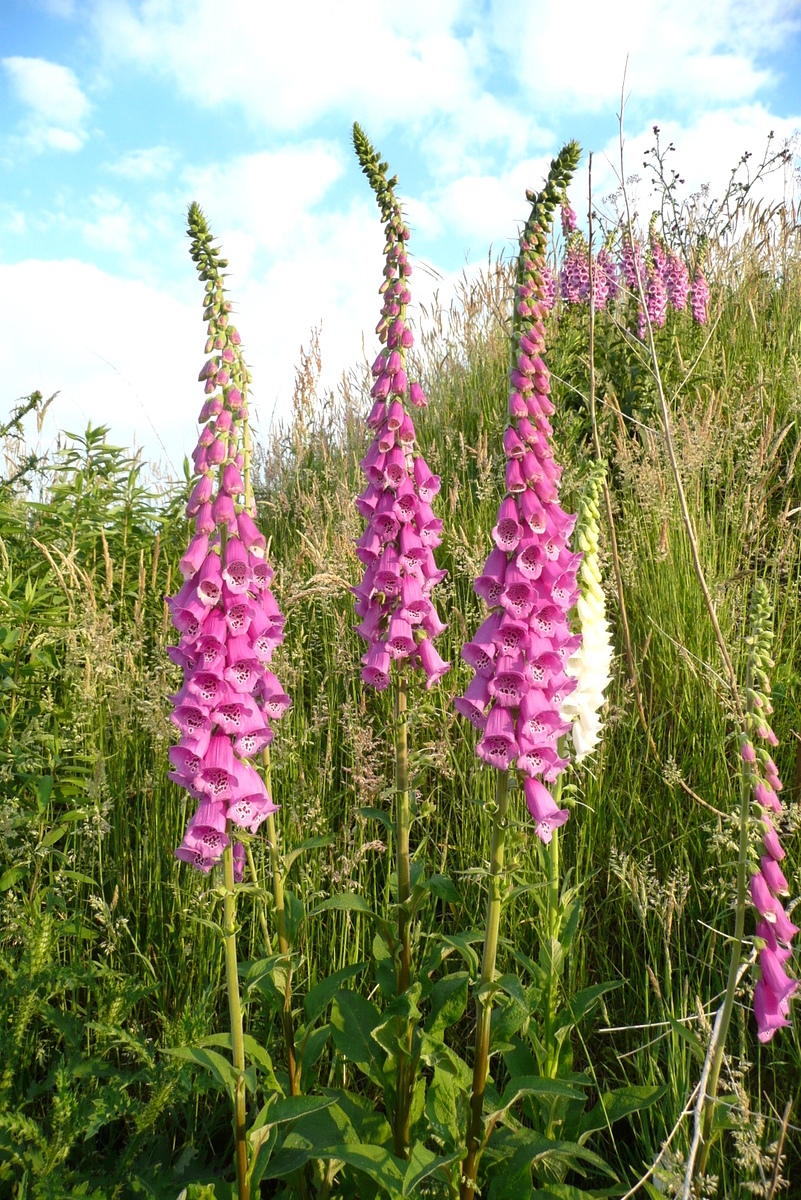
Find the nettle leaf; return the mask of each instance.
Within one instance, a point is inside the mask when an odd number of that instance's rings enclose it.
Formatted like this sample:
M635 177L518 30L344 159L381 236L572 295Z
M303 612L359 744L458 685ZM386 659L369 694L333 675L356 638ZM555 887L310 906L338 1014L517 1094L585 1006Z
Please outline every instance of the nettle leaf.
M334 996L331 1018L332 1034L335 1045L342 1054L362 1069L372 1082L383 1088L383 1075L376 1051L378 1047L372 1036L372 1031L383 1023L381 1014L373 1004L354 992L341 990Z
M362 973L367 966L367 962L363 961L345 967L335 972L312 987L304 998L303 1003L304 1009L308 1023L311 1024L323 1015L342 984Z
M422 986L419 980L394 1000L382 1013L380 1023L372 1029L372 1038L392 1057L396 1059L403 1046L399 1043L399 1034L409 1025L416 1026L422 1015L417 1003L420 998Z
M278 1099L270 1098L259 1114L259 1121L263 1120L263 1125L270 1126L291 1122L329 1108L335 1103L335 1097L290 1096Z
M592 1133L606 1128L616 1121L649 1107L661 1099L667 1090L666 1086L639 1085L623 1087L603 1093L595 1107L589 1112L582 1115L578 1125L578 1140L581 1145Z
M432 1038L441 1038L445 1030L459 1021L467 1008L469 977L468 972L456 972L445 976L436 982L430 992L431 1011L424 1025L427 1035Z
M302 901L289 889L284 889L284 911L287 939L290 944L296 944L298 935L306 915Z
M30 869L28 865L22 864L7 869L0 877L0 891L8 890L27 875Z

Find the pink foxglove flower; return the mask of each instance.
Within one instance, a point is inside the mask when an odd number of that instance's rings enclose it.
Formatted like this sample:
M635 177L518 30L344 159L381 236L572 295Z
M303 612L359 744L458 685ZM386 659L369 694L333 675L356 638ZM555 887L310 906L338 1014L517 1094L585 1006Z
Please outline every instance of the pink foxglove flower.
M195 520L195 533L181 562L185 585L167 601L181 641L169 654L184 670L183 686L173 699L171 719L180 734L180 742L170 750L171 779L188 791L198 804L175 856L207 874L219 860L236 826L254 833L275 807L261 779L248 760L273 740L271 721L281 716L290 703L267 666L283 637L284 619L268 586L273 571L264 559L265 541L243 500L244 482L241 472L250 448L243 444L243 422L247 415L246 388L250 378L241 353L239 335L229 320L230 304L225 298L221 268L227 265L212 248L210 231L200 209L193 204L188 215L192 257L206 283L204 318L208 321L207 349L216 351L199 372L207 397L199 420L205 423L194 458L198 481L186 510ZM234 877L241 880L245 848L237 842L234 851Z
M695 321L700 324L705 324L708 318L708 312L710 297L709 287L702 268L699 264L690 289L690 305Z
M461 654L476 676L454 706L481 732L476 754L489 765L503 771L517 767L527 778L526 798L540 840L550 841L552 831L567 819L567 810L559 810L541 781L554 782L568 763L558 753L557 740L571 728L560 708L576 685L565 669L580 640L571 634L567 614L578 598L576 575L582 555L572 553L567 544L577 518L564 512L558 502L561 469L555 461L552 446L550 375L543 358L545 347L543 280L547 229L556 185L551 183L539 198L527 193L534 207L521 237L514 307L513 362L509 378L509 424L503 442L507 460L507 491L491 534L495 545L474 587L491 611ZM568 180L578 160L579 147L571 142L557 162Z
M760 580L756 585L753 607L748 733L743 736L739 753L750 778L752 794L752 809L761 841L760 860L751 864L750 890L752 901L760 917L756 929L761 979L755 984L754 1009L760 1042L769 1042L777 1030L789 1025L789 1000L798 989L798 981L787 974L784 967L790 957L790 942L799 929L787 916L781 900L789 891L787 879L779 864L786 856L773 823L783 812L777 793L783 789L773 757L757 742L766 741L772 745L777 740L766 719L771 710L768 672L773 665L770 655L772 637L770 600L765 584Z
M667 257L667 265L665 273L665 283L668 300L676 311L682 311L686 309L690 287L688 270L682 255L669 251Z
M414 340L406 316L410 298L409 281L412 271L407 252L409 231L394 193L395 179L387 181L386 168L358 125L354 125L354 144L363 170L375 192L385 226L386 259L380 291L383 301L377 332L384 348L372 365L374 405L367 422L376 435L361 465L369 483L355 503L368 523L356 551L366 570L361 584L353 589L359 634L369 645L363 659L362 680L380 691L389 685L391 661L423 670L429 690L451 666L434 650L433 639L445 628L437 614L432 597L433 589L446 573L437 569L433 551L441 542L442 521L435 516L430 504L441 486L416 448L414 427L408 407L423 408L428 404L420 383L408 379L406 356Z

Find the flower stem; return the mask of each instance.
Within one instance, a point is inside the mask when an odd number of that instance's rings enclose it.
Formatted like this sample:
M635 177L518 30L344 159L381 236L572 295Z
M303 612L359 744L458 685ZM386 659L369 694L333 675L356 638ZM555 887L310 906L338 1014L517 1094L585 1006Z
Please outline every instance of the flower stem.
M223 856L225 888L224 911L224 935L226 978L230 1016L233 1065L239 1074L234 1101L235 1154L239 1200L249 1200L250 1190L247 1167L246 1122L244 1079L245 1062L243 1025L239 991L236 943L233 843L229 840Z
M265 823L270 856L271 878L280 953L285 956L290 957L290 946L287 933L283 879L275 820L272 813L267 816ZM281 1020L286 1049L290 1091L290 1096L300 1095L300 1069L295 1052L294 1027L291 1005L291 988L292 976L291 963L287 963L287 981ZM263 755L267 787L270 794L270 761L269 748L265 748Z
M460 1200L472 1200L476 1189L476 1177L481 1145L483 1102L488 1071L490 1026L492 1005L490 986L494 980L498 941L508 804L508 772L498 770L496 784L496 805L493 821L485 934L479 990L477 996L477 1019L473 1079L468 1122L467 1147L460 1189Z
M559 858L559 830L554 828L548 850L547 926L549 971L547 993L547 1008L545 1016L545 1044L547 1052L546 1075L555 1079L558 1069L559 1049L554 1040L554 1031L557 1003L557 980L554 968L554 945L559 942L560 928L559 897L560 891ZM560 774L554 784L553 793L554 800L558 808L561 798L563 776Z
M411 892L410 854L409 846L411 825L408 759L407 684L405 676L397 674L395 691L396 823L396 864L398 899L398 934L399 952L398 993L402 996L411 985L411 918L407 907ZM408 1153L410 1109L414 1082L411 1057L412 1051L412 1027L400 1017L399 1040L406 1041L398 1062L397 1089L394 1129L394 1151L397 1156L405 1159Z

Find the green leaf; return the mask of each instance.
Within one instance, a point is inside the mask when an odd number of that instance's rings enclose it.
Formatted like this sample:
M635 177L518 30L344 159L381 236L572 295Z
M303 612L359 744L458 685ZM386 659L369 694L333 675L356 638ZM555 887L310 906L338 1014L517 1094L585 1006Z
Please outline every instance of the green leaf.
M703 1064L706 1056L704 1048L699 1037L688 1027L684 1024L674 1019L669 1013L665 1012L665 1017L673 1030L690 1048L697 1061Z
M329 1024L325 1024L303 1034L298 1043L297 1048L302 1070L305 1078L310 1073L321 1056L331 1036L331 1028Z
M20 864L6 870L0 877L0 892L7 890L13 886L30 872L28 864Z
M602 995L622 986L622 981L601 984L583 989L575 993L566 1006L557 1016L555 1026L556 1032L576 1025L596 1004Z
M436 1138L446 1146L461 1147L461 1122L459 1110L459 1091L458 1080L454 1074L437 1066L434 1070L434 1077L429 1085L426 1100L426 1112L432 1132Z
M504 1165L504 1169L511 1176L518 1174L525 1168L545 1160L554 1163L559 1162L570 1168L579 1169L578 1164L583 1161L595 1167L614 1178L614 1174L602 1158L598 1155L575 1143L567 1141L555 1141L533 1133L529 1130L525 1130L525 1141Z
M407 1197L414 1196L414 1189L424 1180L436 1171L447 1167L461 1157L461 1148L444 1157L439 1156L430 1151L421 1143L417 1141L411 1149L402 1187L402 1196Z
M449 876L442 874L435 874L423 882L421 886L438 898L455 905L461 904L462 898L454 882Z
M37 792L37 807L40 814L46 810L49 804L54 784L54 778L48 775L40 778Z
M335 1097L288 1096L282 1099L275 1100L271 1097L260 1113L259 1117L264 1116L264 1125L271 1126L294 1121L329 1108L335 1103Z
M472 948L472 943L483 942L484 936L484 931L472 930L461 934L442 935L442 943L456 950L463 958L468 966L471 978L476 978L479 973L480 962L478 954Z
M445 976L436 982L430 994L431 1012L424 1026L427 1034L433 1038L441 1037L445 1030L460 1019L467 1008L469 975L465 972L456 972Z
M394 824L389 814L383 810L373 807L368 806L357 809L358 815L365 819L374 819L379 821L386 829L390 834L394 834Z
M313 908L306 915L306 920L325 911L353 911L371 915L375 915L363 897L357 894L344 893L329 897Z
M623 1087L604 1093L599 1097L599 1101L591 1111L582 1115L578 1127L578 1140L581 1145L591 1133L607 1128L614 1122L650 1106L660 1100L667 1090L666 1086L639 1085Z
M284 873L287 876L295 860L308 850L326 846L331 844L334 840L333 835L325 835L304 840L284 856L282 860Z
M372 1030L381 1024L382 1018L374 1005L354 992L341 990L334 996L331 1018L333 1040L339 1051L362 1069L375 1084L383 1088L383 1076L377 1056L377 1044L372 1037Z
M403 1191L404 1177L407 1164L382 1147L368 1144L334 1146L328 1157L338 1159L363 1172L388 1192L391 1200L403 1200L406 1193Z
M67 824L61 824L56 826L47 833L42 841L41 845L49 847L55 844L62 837L69 832Z
M504 1090L497 1113L502 1113L509 1109L517 1100L524 1096L535 1096L545 1099L583 1100L584 1096L575 1085L562 1080L539 1076L522 1076L510 1081Z
M323 1014L342 984L348 980L360 974L367 965L366 961L343 967L311 988L304 998L303 1003L304 1009L308 1023L311 1024Z
M231 1095L235 1093L239 1077L238 1073L224 1056L211 1049L206 1049L184 1046L163 1049L163 1053L195 1064L208 1070L219 1085Z

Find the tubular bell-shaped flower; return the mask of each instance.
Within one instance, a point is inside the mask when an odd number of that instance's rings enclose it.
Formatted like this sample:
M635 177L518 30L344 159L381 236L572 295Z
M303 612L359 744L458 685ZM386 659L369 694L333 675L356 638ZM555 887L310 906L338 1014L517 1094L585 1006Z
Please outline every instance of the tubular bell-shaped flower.
M611 680L610 671L613 653L609 623L605 617L605 603L598 558L599 517L598 499L605 472L604 464L598 462L589 477L579 506L576 543L584 555L577 575L582 594L576 603L581 633L581 644L568 659L565 668L566 675L576 680L575 689L563 703L560 712L561 718L573 721L572 736L576 762L580 761L596 747L600 737L601 722L598 714L604 702L604 692Z
M755 984L754 1009L760 1042L769 1042L778 1029L789 1025L789 999L798 989L798 981L788 976L782 965L790 956L789 945L799 928L788 919L779 897L789 895L787 879L778 864L786 856L772 822L782 814L782 806L777 794L783 787L771 754L758 743L776 741L767 719L771 713L769 672L774 665L769 653L773 637L771 603L766 585L761 579L755 586L749 639L749 677L747 691L747 731L742 737L740 750L743 768L747 773L751 790L753 825L756 836L750 858L750 894L759 917L756 932L761 979Z
M186 583L168 603L181 638L170 656L184 668L184 684L175 698L171 719L181 733L180 744L171 750L172 778L201 802L175 855L205 873L220 859L235 825L253 830L275 807L258 776L246 761L272 740L270 721L283 713L290 703L267 666L275 647L282 642L284 620L267 585L273 574L264 557L265 540L242 499L245 488L242 472L249 469L249 448L243 437L250 377L241 352L241 338L228 317L232 306L225 298L222 270L228 263L220 258L201 210L195 203L189 207L191 255L205 284L204 319L208 322L206 352L211 355L198 375L207 396L199 418L204 424L193 459L198 480L186 509L188 518L195 517L195 531L180 566ZM239 846L234 855L235 875L241 879L245 851Z
M515 319L509 380L509 423L503 442L507 458L507 488L492 535L495 546L474 586L491 611L461 655L477 674L464 696L456 701L456 708L484 733L476 748L480 759L504 772L516 766L527 775L527 796L538 836L547 843L553 829L567 819L567 811L546 804L535 775L553 783L568 763L557 755L557 739L569 731L571 719L561 709L576 687L576 676L567 672L566 661L579 642L572 637L567 615L577 596L576 575L582 555L572 553L567 543L577 518L564 512L557 502L561 470L553 457L549 371L543 360L545 341L543 290L547 228L557 199L563 192L579 158L578 146L572 142L552 165L552 177L540 197L526 193L534 208L521 236L514 307ZM564 232L576 240L574 215L565 202L562 211Z
M368 524L356 551L366 568L362 583L354 591L359 634L369 645L363 660L362 680L380 691L388 685L391 659L424 671L429 690L449 668L429 642L443 629L430 593L446 573L437 569L432 550L441 543L442 521L436 518L429 504L441 486L416 449L414 424L406 406L425 408L428 402L419 383L408 380L406 355L414 340L406 315L410 299L409 280L412 270L407 253L409 232L394 192L397 178L387 179L387 168L357 123L354 127L354 145L362 167L376 195L386 233L384 280L379 290L384 300L376 331L384 347L372 366L374 404L367 423L376 435L362 463L369 485L355 502Z

